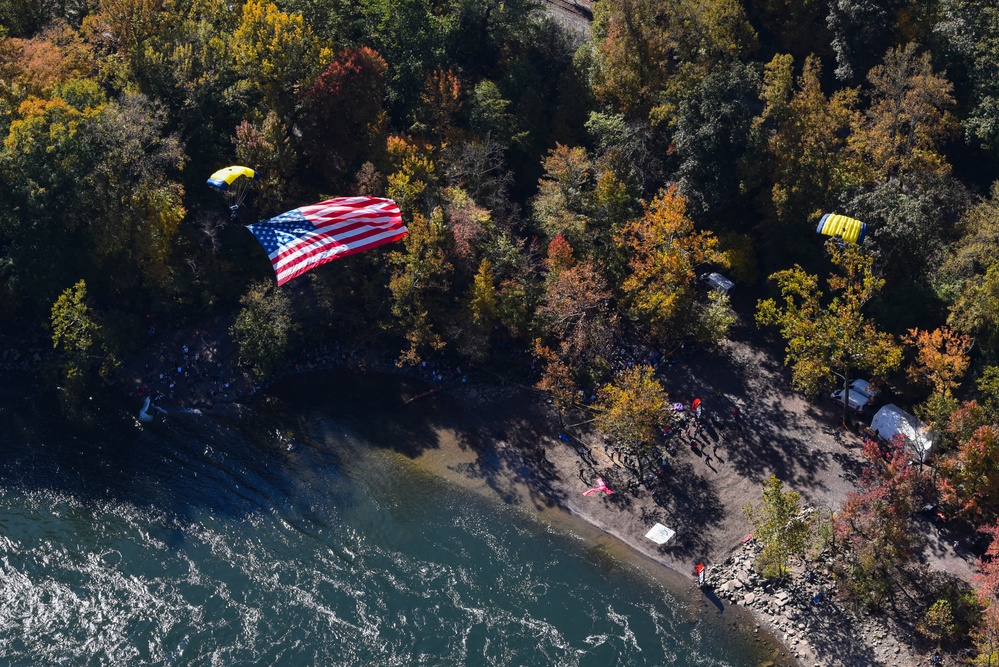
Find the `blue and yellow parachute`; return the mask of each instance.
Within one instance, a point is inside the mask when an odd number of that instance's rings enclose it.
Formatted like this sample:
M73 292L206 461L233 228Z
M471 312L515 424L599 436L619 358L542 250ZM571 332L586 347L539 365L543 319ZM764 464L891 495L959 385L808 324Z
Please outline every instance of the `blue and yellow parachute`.
M867 230L866 224L858 220L839 214L824 214L819 222L815 232L832 237L838 237L847 242L858 244L862 244L866 236Z
M247 167L234 165L222 168L211 175L207 182L208 186L223 193L230 205L232 211L236 211L245 198L251 183L258 178L257 172Z

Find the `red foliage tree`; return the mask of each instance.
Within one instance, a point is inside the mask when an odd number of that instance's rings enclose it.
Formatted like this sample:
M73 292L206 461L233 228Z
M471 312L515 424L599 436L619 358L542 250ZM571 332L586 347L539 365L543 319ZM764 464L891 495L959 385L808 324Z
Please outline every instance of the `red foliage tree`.
M306 93L307 115L310 121L309 135L305 137L308 153L326 178L335 178L347 173L353 174L359 166L361 153L383 129L385 124L384 100L386 88L385 79L387 64L376 51L368 47L342 49Z
M862 603L877 607L892 598L895 592L906 590L909 575L918 564L916 557L920 544L919 535L913 528L911 519L918 505L917 491L921 483L917 466L911 465L907 449L900 435L891 441L885 451L873 440L864 440L864 455L867 460L859 485L860 492L848 494L846 502L833 521L837 540L846 547L845 557L838 565L846 570L843 580L846 592Z
M549 244L545 261L546 268L551 276L557 275L559 272L572 266L575 262L571 245L566 241L562 234L557 234Z

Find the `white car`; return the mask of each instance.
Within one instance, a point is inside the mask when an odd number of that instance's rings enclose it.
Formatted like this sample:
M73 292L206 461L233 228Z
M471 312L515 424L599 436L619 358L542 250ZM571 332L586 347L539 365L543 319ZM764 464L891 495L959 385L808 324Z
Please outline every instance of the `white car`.
M862 379L858 379L853 381L848 391L848 401L847 405L848 409L858 414L863 413L872 403L879 392L867 381ZM844 391L841 389L832 393L830 397L833 402L839 405L844 405L843 397Z
M723 292L727 294L734 286L733 282L719 273L715 272L701 274L699 279L712 288Z

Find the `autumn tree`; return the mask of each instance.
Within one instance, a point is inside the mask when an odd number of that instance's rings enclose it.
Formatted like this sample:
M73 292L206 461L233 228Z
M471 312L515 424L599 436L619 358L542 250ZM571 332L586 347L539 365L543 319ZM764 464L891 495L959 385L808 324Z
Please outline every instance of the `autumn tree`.
M921 537L913 524L913 516L918 508L920 480L917 466L911 466L908 451L900 435L890 441L886 454L875 441L865 439L863 447L865 464L857 492L849 493L846 501L833 520L836 539L844 548L836 566L842 576L843 590L861 606L879 608L889 603L894 604L898 593L911 597L910 588L921 565L917 557L922 545Z
M549 339L558 342L560 355L574 373L597 372L606 364L606 350L611 342L617 324L616 315L610 306L611 294L599 268L589 261L581 261L549 275L545 282L536 314L540 327Z
M592 29L594 48L598 58L595 86L598 97L631 118L651 117L655 121L668 122L676 100L681 99L697 79L715 66L732 61L756 47L756 35L746 19L742 4L729 0L714 0L693 5L677 0L660 1L646 0L609 0L595 4Z
M942 449L949 450L939 458L936 478L940 499L958 516L979 525L993 520L999 513L999 429L994 414L975 401L966 401L953 410L943 428L939 429L943 440Z
M647 204L643 216L628 223L616 240L628 258L628 272L621 286L631 318L645 326L656 336L682 333L680 322L689 312L694 299L697 276L695 270L698 265L707 262L725 265L725 256L717 250L717 239L709 232L699 232L686 214L686 201L674 186L663 191Z
M872 261L858 246L828 241L827 246L832 262L839 272L829 275L828 283L833 296L824 304L825 296L819 289L817 277L808 274L799 266L775 273L770 278L777 282L784 304L781 308L773 298L758 302L756 319L759 325L778 325L787 344L785 363L791 366L794 387L808 395L814 395L836 375L842 376L844 393L849 390L851 371L857 368L878 377L897 367L901 361L901 349L889 335L878 330L873 321L863 314L862 309L883 286L884 281L873 273ZM846 424L848 402L844 401L843 419Z
M602 432L625 446L630 447L641 453L651 446L668 418L667 405L668 395L655 375L655 369L644 364L621 370L610 383L602 386L597 390L597 399L593 406L596 413L596 424ZM641 476L641 455L639 455L639 476Z
M255 123L244 121L237 127L234 139L238 163L252 168L256 171L258 179L253 188L253 202L257 211L264 215L271 215L280 212L287 202L292 187L290 179L297 161L297 154L292 144L287 126L281 121L276 112L270 111L262 121Z
M434 159L434 147L423 144L402 136L392 135L386 139L386 151L389 163L386 168L387 178L387 196L397 202L405 217L420 212L424 196L430 186L435 185L439 177L437 166Z
M974 579L978 601L984 610L981 621L972 636L979 654L976 662L990 667L999 664L999 523L981 527L980 531L992 537L986 552L981 556L978 565L978 572Z
M928 384L932 387L932 395L925 405L929 424L935 425L944 421L956 405L952 393L960 384L970 362L969 353L974 341L970 336L956 332L946 327L940 327L931 332L912 329L901 339L903 343L916 349L916 356L908 370L909 376L914 382Z
M489 211L478 205L466 191L458 187L448 187L442 191L444 211L447 227L451 240L452 254L456 269L469 276L479 268L482 249L494 228L494 224Z
M272 378L283 366L288 356L293 333L296 327L291 310L291 303L287 295L270 280L253 284L240 300L241 308L229 330L238 346L241 363L246 366L259 378Z
M954 105L951 82L933 71L929 53L920 53L913 44L889 50L882 63L871 70L868 77L872 86L871 103L861 126L857 128L855 141L858 152L863 156L869 180L880 181L912 172L949 173L950 166L942 152L942 143L957 133L957 122L951 112Z
M441 143L449 143L459 135L460 114L463 108L463 97L460 79L451 69L440 69L428 75L421 98L421 117L425 118L425 124L433 139Z
M330 64L316 79L305 95L309 128L305 144L312 163L318 167L327 181L336 181L354 173L359 167L365 152L369 152L387 122L383 105L386 89L385 79L388 66L382 57L369 47L343 49L337 52Z
M999 515L999 425L988 423L980 426L969 436L960 439L955 451L940 458L938 465L938 484L941 501L953 509L955 516L966 519L976 525L993 520Z
M547 346L543 345L541 339L539 338L534 341L532 352L534 357L541 365L540 377L534 386L540 390L546 392L551 396L557 408L560 422L565 411L575 403L579 389L573 375L572 369L567 365L557 353Z
M408 342L400 357L402 363L418 364L428 350L440 350L447 344L440 329L445 310L444 303L450 289L453 266L448 259L447 238L443 210L437 207L428 218L416 213L408 222L409 235L403 240L403 250L395 250L388 256L394 268L389 286L392 296L392 313L396 320L396 326Z
M164 110L141 95L125 95L119 100L108 100L95 81L72 80L56 88L49 99L29 98L20 104L10 123L0 155L0 247L5 258L1 269L6 276L6 286L33 300L49 302L59 285L82 275L93 289L131 295L143 284L150 289L167 287L171 279L170 256L180 221L184 216L183 189L175 178L185 159L176 136L167 134Z
M850 130L861 119L857 111L858 95L856 89L842 88L828 96L821 89L821 62L815 57L806 57L799 77L793 77L793 58L789 55L777 55L765 66L761 97L765 108L753 122L753 139L766 158L762 162L755 153L747 157L746 173L757 173L763 187L772 182L768 204L776 226L768 232L775 237L775 249L787 248L790 241L812 231L802 222L840 192L858 180L857 169L849 147ZM767 175L758 174L761 166Z
M266 0L247 0L242 9L239 25L231 36L230 53L245 84L261 99L264 110L277 110L282 116L293 106L293 93L299 87L307 84L331 58L331 54L320 43L300 14L284 12L273 3Z
M493 267L488 258L483 258L472 280L467 298L467 319L460 324L452 327L460 341L460 351L463 356L478 361L484 360L488 355L495 324L499 315L498 297Z
M803 513L800 496L797 492L790 490L784 491L783 482L773 474L763 483L762 500L757 506L749 502L742 508L746 518L753 526L753 534L761 547L757 560L757 567L767 579L785 576L792 557L804 555L812 523Z

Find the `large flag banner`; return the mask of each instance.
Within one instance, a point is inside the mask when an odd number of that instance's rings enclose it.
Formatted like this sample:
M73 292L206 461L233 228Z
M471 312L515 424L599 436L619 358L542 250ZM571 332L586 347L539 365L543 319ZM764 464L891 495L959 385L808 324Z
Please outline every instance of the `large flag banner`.
M397 204L389 199L366 197L346 197L333 199L285 212L275 217L247 226L267 252L280 285L323 264L404 238L408 233Z

